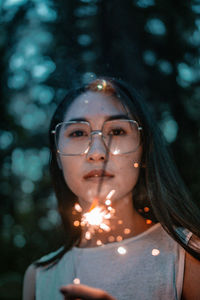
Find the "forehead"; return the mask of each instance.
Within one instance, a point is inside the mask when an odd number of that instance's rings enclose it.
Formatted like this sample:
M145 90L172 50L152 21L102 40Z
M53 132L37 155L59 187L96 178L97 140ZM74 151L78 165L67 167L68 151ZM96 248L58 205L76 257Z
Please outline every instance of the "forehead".
M67 112L65 116L65 120L63 121L69 121L70 119L81 118L92 119L105 118L108 116L123 114L127 115L128 111L126 107L121 103L119 99L118 99L113 96L102 94L101 93L89 91L77 97L72 103L69 107Z

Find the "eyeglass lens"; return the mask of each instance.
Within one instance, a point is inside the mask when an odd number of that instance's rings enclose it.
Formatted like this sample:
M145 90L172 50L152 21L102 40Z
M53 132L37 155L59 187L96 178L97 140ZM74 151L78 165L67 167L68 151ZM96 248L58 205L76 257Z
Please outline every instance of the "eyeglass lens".
M136 121L130 120L112 120L104 123L102 130L102 134L103 140L106 146L109 147L109 151L113 154L121 154L130 152L135 151L138 147L140 143L140 133L138 129L138 125ZM86 153L92 141L91 130L90 124L85 122L76 123L64 122L57 125L56 130L56 140L57 148L60 153L64 155L77 155L81 154Z

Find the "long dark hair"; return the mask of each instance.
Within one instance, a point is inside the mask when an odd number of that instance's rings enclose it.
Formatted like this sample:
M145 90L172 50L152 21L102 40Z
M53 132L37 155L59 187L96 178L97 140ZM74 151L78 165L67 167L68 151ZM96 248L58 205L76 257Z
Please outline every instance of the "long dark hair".
M74 216L73 208L76 201L76 197L67 186L60 168L58 164L57 152L54 138L52 131L58 123L63 121L66 113L72 102L80 95L88 91L109 94L118 98L121 103L128 108L129 111L143 128L142 138L143 150L142 164L146 167L141 169L139 179L134 189L133 198L133 205L145 218L147 216L143 209L146 205L151 209L147 217L156 222L160 222L163 227L171 237L175 240L188 252L193 256L200 260L200 248L197 248L196 243L186 243L177 229L181 227L188 229L198 240L200 237L200 208L191 199L180 177L166 145L165 141L147 106L144 101L133 88L121 80L105 77L96 79L89 84L79 88L71 90L58 106L52 118L49 133L51 155L50 162L50 169L53 185L58 202L58 206L66 236L65 237L64 246L55 256L48 260L41 262L36 262L36 265L45 265L51 263L55 263L69 250L74 246L79 244L81 237L81 226L77 227L73 226ZM82 219L80 215L76 215L76 218Z

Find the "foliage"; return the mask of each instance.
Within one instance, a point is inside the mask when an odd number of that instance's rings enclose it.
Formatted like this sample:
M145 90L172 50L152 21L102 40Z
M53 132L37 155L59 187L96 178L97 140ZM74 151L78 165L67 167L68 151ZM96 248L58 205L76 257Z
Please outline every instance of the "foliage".
M22 279L25 269L33 260L50 251L59 247L62 236L60 229L60 221L56 208L56 201L52 191L48 170L49 156L47 134L50 119L56 105L70 87L85 83L99 75L107 75L116 76L129 81L141 92L152 106L161 128L172 149L181 174L188 186L195 201L199 202L199 186L200 176L197 159L200 149L199 132L200 124L200 59L199 55L200 35L200 1L130 0L125 1L87 0L72 1L50 0L6 0L1 3L0 53L2 58L1 65L1 123L0 138L1 160L0 176L1 210L1 256L0 299L20 299Z

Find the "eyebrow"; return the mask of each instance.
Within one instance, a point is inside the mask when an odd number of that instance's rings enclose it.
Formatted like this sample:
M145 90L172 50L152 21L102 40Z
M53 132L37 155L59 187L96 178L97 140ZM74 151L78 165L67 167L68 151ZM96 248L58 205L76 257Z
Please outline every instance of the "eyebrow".
M124 114L117 114L119 115L115 115L107 116L105 120L106 121L116 120L119 119L125 119L129 120L131 118ZM69 120L68 122L88 122L90 121L86 118L85 118L79 117L81 118L74 118Z

